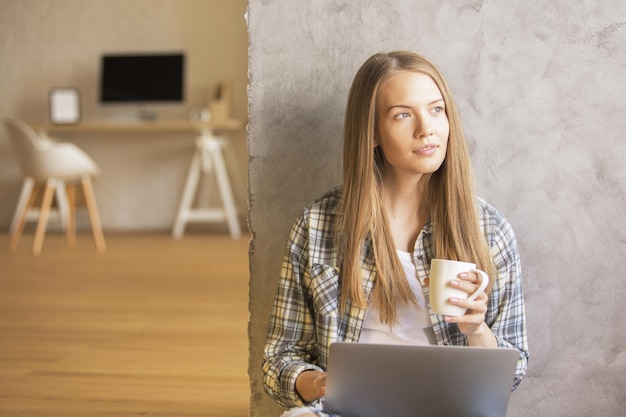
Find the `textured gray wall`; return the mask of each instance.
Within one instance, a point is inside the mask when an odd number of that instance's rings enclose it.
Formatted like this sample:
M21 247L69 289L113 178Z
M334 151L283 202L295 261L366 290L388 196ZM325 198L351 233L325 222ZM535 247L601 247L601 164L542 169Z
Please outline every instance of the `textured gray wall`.
M440 67L455 93L469 141L479 193L499 208L514 225L521 246L531 352L529 374L511 400L509 416L621 416L626 402L626 344L624 267L626 256L626 145L623 135L626 127L626 3L622 0L531 0L526 2L375 0L352 1L342 0L250 0L249 5L249 183L250 225L254 236L250 252L250 333L251 417L277 415L279 410L263 392L260 369L261 354L281 259L289 228L303 205L340 180L341 129L346 96L354 72L369 55L380 50L410 49L428 56Z

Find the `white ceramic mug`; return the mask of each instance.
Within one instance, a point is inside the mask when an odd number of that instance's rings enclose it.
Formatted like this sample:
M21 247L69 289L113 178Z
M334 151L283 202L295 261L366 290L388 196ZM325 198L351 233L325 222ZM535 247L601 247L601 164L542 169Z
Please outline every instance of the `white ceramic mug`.
M471 263L450 260L434 259L431 262L429 288L429 294L431 310L438 314L452 316L460 316L464 315L467 309L450 303L448 299L453 298L474 300L484 291L489 282L489 277L485 272L477 269L475 264ZM457 288L452 287L449 283L451 280L458 279L459 273L475 272L482 277L479 288L472 294L468 296L467 292Z

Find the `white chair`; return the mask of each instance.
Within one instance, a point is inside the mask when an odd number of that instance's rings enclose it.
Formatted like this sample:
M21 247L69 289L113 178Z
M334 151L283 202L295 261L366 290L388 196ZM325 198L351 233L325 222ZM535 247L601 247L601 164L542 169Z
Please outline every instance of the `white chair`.
M75 224L76 186L81 185L94 237L97 252L105 252L106 246L97 209L92 183L92 178L99 175L100 171L96 163L76 145L69 143L58 143L40 135L28 124L18 118L7 118L5 122L21 168L25 177L10 232L9 249L15 250L24 227L33 206L42 189L43 191L42 203L39 210L37 224L32 251L34 255L40 255L54 195L56 195L62 224L65 228L68 248L75 246Z

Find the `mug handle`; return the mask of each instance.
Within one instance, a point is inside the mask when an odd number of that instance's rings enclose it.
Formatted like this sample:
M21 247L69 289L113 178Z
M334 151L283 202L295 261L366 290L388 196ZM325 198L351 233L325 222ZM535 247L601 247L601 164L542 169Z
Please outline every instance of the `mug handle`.
M467 300L472 301L476 299L479 295L480 293L484 291L487 286L489 282L489 278L487 274L483 271L476 269L471 269L471 272L474 272L478 274L482 277L480 285L478 289L472 294L467 298Z

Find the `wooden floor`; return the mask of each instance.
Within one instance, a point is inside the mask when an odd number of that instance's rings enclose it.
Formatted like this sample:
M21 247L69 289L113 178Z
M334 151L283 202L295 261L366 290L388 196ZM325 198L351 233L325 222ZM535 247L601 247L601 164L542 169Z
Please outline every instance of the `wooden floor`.
M15 253L8 253L8 236L0 233L0 417L22 416L71 417L163 416L244 417L248 415L249 389L247 372L248 270L248 239L232 240L226 235L187 234L180 240L172 240L169 234L107 234L107 254L98 254L88 233L78 234L76 249L66 250L61 234L47 234L40 257L31 256L32 233L24 235Z

